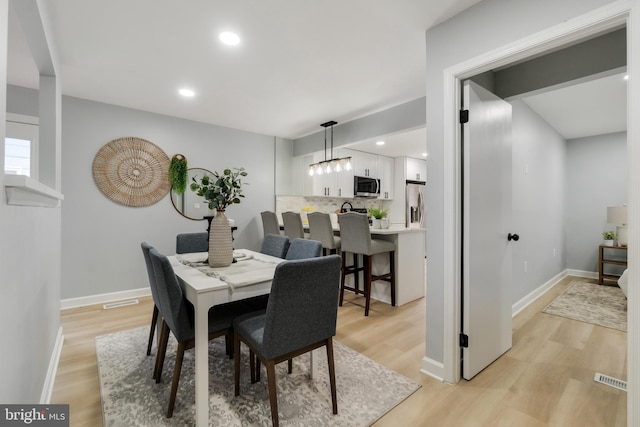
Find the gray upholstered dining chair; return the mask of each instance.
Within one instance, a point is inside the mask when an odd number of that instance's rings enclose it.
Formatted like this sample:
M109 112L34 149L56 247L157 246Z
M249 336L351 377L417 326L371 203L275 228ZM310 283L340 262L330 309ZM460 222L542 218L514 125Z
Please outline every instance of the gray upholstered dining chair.
M158 308L156 304L158 300L157 290L155 280L155 276L149 253L149 252L153 247L146 242L142 242L141 247L145 262L151 293L154 304L147 349L147 356L151 355L151 349L156 328L158 316ZM155 370L154 372L154 379L155 377Z
M314 240L310 240L306 239L296 238L291 243L287 252L285 259L290 260L302 259L318 257L322 254L322 246L321 242Z
M261 215L263 227L263 237L269 234L273 234L280 235L280 230L278 222L277 216L274 212L270 211L262 211Z
M345 289L365 296L365 317L369 314L372 281L382 280L390 283L391 305L395 307L395 246L393 242L379 239L372 239L367 215L355 212L346 212L338 215L341 238L342 267L339 305L342 306ZM372 275L372 256L378 254L389 253L390 272L378 275ZM345 285L346 275L354 274L354 287ZM359 289L359 271L364 271L364 290ZM353 262L351 266L346 265L346 253L353 253ZM358 254L363 256L363 267L358 267Z
M341 238L334 235L331 219L329 214L320 212L311 212L307 214L309 225L309 239L320 241L322 244L323 251L325 254L330 253L337 253L339 250L341 242Z
M287 255L290 245L288 237L278 234L268 234L264 237L260 252L264 254L284 259ZM251 307L254 311L265 310L268 302L269 294L252 297L247 299L244 302Z
M154 376L156 383L160 382L169 335L172 332L178 343L172 383L167 413L167 418L172 417L184 354L185 351L195 346L194 314L193 307L186 299L169 260L155 249L151 247L149 254L154 273L158 299L157 303L162 325L161 329ZM249 307L239 301L213 307L209 312L209 339L224 336L231 341L233 336L231 327L233 318L251 311Z
M297 238L306 238L300 214L297 212L288 211L282 213L282 217L284 229L284 234L292 241Z
M290 246L289 239L285 236L273 234L269 234L264 237L262 244L260 252L264 254L284 259Z
M176 236L176 253L178 254L200 252L208 252L209 248L208 247L208 232L195 232L193 233L181 233Z
M249 348L251 355L255 355L266 367L273 426L278 426L278 413L275 365L320 347L326 347L333 413L338 414L332 338L336 333L337 308L340 273L340 258L337 254L330 256L288 261L283 262L276 267L268 305L265 313L253 313L236 318L233 323L234 333L234 367L235 385L234 392L237 397L240 391L240 346L243 341ZM251 365L251 380L255 383L255 370Z

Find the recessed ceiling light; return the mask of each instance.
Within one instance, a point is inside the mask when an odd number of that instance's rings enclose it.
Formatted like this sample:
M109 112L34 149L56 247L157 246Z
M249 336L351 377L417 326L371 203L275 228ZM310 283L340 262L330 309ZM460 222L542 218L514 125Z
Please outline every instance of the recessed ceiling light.
M385 141L379 140L381 141L377 141L376 144L377 145L379 145L380 146L385 144Z
M628 80L629 78L628 74L627 76L626 74L624 77L624 80Z
M193 90L184 88L179 90L180 95L181 95L185 97L191 97L195 96L195 92Z
M232 32L224 32L220 33L219 38L223 44L234 46L240 44L240 39L238 35Z
M423 157L427 157L429 155L425 152L423 153L422 154Z

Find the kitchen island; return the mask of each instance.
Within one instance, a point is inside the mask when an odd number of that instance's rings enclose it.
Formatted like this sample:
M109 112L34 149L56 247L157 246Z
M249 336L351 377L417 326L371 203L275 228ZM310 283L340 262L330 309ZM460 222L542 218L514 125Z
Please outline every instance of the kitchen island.
M395 245L396 305L402 305L425 296L426 282L426 264L425 260L426 254L425 248L426 228L411 228L399 226L392 226L387 229L380 229L370 228L372 238L390 241ZM380 281L372 283L371 298L391 304L391 297L389 283ZM387 254L373 255L373 274L382 274L389 271L389 258ZM339 236L339 225L332 221L334 233ZM303 227L308 233L308 222L303 222ZM347 279L348 283L353 283L353 276L349 275ZM347 254L347 262L351 263L351 255ZM365 282L361 274L360 287ZM362 265L361 258L358 265Z
M425 296L426 280L425 246L426 234L426 228L412 228L392 226L388 229L371 229L372 238L389 241L395 244L396 304L402 305ZM371 291L371 297L375 299L389 303L391 302L389 284L385 282L374 282ZM373 274L381 274L389 271L389 258L386 253L373 256Z

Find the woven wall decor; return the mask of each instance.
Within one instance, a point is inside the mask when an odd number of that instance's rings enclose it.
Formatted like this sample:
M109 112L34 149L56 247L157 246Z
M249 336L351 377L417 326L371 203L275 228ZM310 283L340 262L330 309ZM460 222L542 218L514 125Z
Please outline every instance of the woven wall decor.
M126 137L113 140L103 146L96 154L93 163L93 176L97 186L107 198L117 203L127 206L140 207L154 204L163 198L169 191L171 187L168 175L170 161L166 153L156 145L144 139L135 137Z

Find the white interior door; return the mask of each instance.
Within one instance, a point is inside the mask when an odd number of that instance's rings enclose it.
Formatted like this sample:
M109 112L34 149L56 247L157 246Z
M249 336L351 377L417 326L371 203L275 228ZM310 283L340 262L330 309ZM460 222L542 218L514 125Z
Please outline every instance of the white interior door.
M467 337L466 347L462 344L462 377L469 380L512 347L511 293L510 289L512 261L511 246L515 241L507 239L511 231L511 105L475 83L466 80L463 84L463 105L469 112L468 121L463 127L463 243L462 335Z

